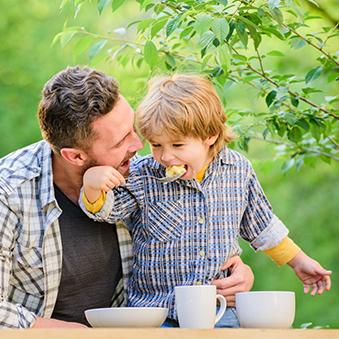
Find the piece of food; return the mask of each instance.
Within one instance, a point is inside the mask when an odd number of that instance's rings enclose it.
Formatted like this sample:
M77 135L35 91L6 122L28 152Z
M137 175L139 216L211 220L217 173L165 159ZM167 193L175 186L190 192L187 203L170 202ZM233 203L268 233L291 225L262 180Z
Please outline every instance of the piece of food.
M186 172L185 165L177 165L175 166L170 166L166 168L166 177L172 176L178 174L184 174Z

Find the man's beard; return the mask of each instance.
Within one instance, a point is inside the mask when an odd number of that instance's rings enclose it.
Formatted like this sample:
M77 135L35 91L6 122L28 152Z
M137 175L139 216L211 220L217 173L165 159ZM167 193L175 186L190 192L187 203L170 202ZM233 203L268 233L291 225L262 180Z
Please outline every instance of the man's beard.
M97 162L97 161L94 157L90 156L88 160L86 162L83 168L82 175L82 177L87 170L92 167L98 166L102 165ZM121 164L131 159L136 153L135 151L134 153L130 153L128 157L121 162L118 167L114 167L117 171L120 165ZM123 173L124 178L126 178L128 177L130 173L130 169L128 167L128 170Z

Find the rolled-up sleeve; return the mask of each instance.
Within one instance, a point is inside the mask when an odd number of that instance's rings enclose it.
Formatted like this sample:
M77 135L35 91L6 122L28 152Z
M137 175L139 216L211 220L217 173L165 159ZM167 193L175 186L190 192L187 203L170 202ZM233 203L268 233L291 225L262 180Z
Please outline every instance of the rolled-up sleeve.
M285 225L280 221L278 217L273 214L272 208L264 193L260 184L255 174L253 169L252 169L247 187L247 205L244 212L241 223L241 229L240 233L243 239L249 242L252 248L256 251L269 249L276 246L285 239L289 232Z

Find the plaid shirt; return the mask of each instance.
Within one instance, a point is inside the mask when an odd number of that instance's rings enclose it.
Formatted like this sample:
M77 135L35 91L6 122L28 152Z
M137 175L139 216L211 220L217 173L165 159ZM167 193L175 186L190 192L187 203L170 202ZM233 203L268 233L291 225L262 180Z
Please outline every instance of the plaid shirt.
M287 228L273 213L249 161L239 153L224 147L206 170L204 178L200 183L195 179L188 181L180 180L166 185L151 178L140 178L128 180L125 186L121 186L108 192L105 203L100 211L91 217L97 220L113 222L130 217L133 225L132 232L134 252L133 275L129 283L129 306L156 306L169 308L169 317L176 319L174 296L174 287L180 285L208 284L214 279L223 277L228 273L219 269L231 256L242 253L237 240L239 236L248 241L254 250L265 250L278 245L288 234ZM131 176L148 174L159 177L165 177L165 168L157 162L150 155L135 162L131 167ZM81 200L81 207L85 210Z
M62 261L62 246L58 218L62 212L55 199L53 186L51 149L47 142L41 141L37 143L12 153L0 160L0 328L30 328L35 322L35 316L50 318L56 302L61 277ZM126 286L130 275L132 260L132 247L129 233L124 223L117 224L117 228L123 269L123 279ZM122 281L120 281L112 302L116 306L121 304L124 298Z

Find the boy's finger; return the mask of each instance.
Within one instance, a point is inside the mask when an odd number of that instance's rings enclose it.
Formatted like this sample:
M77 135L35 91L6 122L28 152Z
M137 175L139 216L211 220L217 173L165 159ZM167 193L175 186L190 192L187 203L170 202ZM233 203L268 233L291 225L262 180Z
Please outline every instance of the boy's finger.
M324 292L325 288L325 286L323 282L323 281L320 280L317 282L318 288L317 294L320 295Z
M323 280L326 286L326 290L329 291L331 287L331 280L329 276L325 276Z

